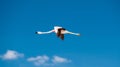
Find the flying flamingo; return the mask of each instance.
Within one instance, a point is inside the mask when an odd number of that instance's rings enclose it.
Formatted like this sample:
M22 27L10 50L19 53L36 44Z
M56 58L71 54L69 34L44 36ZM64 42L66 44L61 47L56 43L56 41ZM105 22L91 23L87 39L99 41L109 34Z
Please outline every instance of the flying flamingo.
M64 34L71 34L79 36L81 35L78 33L74 33L69 31L62 27L58 26L54 26L54 29L47 32L45 32L37 31L36 34L48 34L54 32L55 32L57 36L63 40L64 40Z

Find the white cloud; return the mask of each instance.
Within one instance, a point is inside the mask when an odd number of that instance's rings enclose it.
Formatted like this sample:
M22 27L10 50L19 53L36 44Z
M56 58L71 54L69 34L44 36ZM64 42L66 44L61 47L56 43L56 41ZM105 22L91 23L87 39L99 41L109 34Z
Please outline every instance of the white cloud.
M45 55L43 56L31 57L27 59L27 61L32 62L36 65L38 66L39 65L44 65L49 61L49 57Z
M57 56L54 56L52 60L54 64L55 63L68 63L72 61L70 60L68 60L68 59Z
M24 57L24 54L20 53L16 52L18 51L8 50L5 54L1 55L0 58L1 58L5 60L13 60L17 59L21 57Z
M42 65L48 65L46 66L51 65L53 65L61 63L68 63L72 61L70 60L68 60L68 59L57 56L53 56L53 58L49 58L49 57L45 55L43 56L31 57L27 59L28 62L32 62L33 63L37 66Z

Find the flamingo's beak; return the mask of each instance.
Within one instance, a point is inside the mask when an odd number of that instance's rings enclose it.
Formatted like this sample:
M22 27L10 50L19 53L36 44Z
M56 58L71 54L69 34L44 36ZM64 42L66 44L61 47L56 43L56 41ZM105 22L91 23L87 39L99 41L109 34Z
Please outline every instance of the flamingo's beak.
M35 34L38 34L38 32L35 32Z

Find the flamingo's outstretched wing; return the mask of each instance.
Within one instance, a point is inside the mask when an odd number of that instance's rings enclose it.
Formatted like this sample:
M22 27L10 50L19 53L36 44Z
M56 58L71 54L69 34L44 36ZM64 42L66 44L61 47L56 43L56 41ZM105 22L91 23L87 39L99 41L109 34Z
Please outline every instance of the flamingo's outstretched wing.
M61 31L61 29L58 29L58 32L56 33L58 37L60 37Z
M60 37L63 41L64 39L64 34L61 34Z
M59 28L57 34L57 35L59 38L62 33L63 35L62 31L65 31L65 28Z

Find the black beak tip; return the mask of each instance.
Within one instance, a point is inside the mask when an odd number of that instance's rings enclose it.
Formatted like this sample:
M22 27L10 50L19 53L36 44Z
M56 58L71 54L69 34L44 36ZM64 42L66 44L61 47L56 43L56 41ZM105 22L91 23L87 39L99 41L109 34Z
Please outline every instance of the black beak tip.
M38 34L36 31L35 34Z

